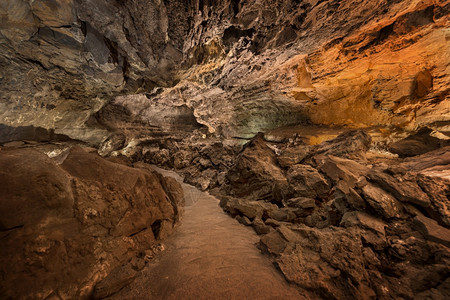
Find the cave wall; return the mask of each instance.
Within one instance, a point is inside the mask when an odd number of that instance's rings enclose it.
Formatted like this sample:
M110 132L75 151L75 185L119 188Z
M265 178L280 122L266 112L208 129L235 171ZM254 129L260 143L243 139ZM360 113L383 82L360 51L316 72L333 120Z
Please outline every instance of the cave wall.
M181 107L188 107L199 124L206 126L210 132L221 135L246 137L264 129L305 122L356 127L395 125L409 130L427 125L448 135L450 118L449 97L449 1L388 1L286 0L256 1L223 0L219 1L103 0L5 0L0 5L0 86L0 123L9 126L31 126L54 129L56 133L98 144L110 134L111 127L106 127L96 113L113 105L121 105L126 111L135 107L135 93L147 98L142 104L143 114L130 113L130 122L138 121L152 125L151 114L161 114L161 110L151 110L155 106L184 111ZM161 116L170 124L174 113Z

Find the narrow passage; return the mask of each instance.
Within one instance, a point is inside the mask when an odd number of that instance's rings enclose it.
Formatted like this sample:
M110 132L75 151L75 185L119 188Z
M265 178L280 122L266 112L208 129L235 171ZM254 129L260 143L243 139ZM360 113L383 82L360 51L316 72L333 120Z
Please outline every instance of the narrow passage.
M132 284L113 296L112 299L257 299L308 299L295 288L287 283L281 274L277 271L268 258L261 254L255 246L259 239L251 228L243 226L225 214L218 205L218 200L207 193L201 192L188 185L183 184L187 204L185 214L181 224L176 231L166 242L167 250L149 264Z

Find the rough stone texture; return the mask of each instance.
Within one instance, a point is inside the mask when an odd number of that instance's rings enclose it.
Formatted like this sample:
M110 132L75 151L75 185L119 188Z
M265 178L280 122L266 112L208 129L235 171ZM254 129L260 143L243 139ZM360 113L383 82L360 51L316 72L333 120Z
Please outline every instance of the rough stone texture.
M327 181L317 170L310 166L306 165L299 164L291 167L287 174L287 178L290 185L294 192L295 196L315 198L318 197L323 197L327 194L330 189L329 185Z
M245 199L231 198L223 194L232 190L225 188L218 191L223 209L247 225L245 218L253 219L252 226L261 237L259 248L272 258L287 280L315 293L319 299L381 299L425 297L443 299L448 295L446 275L449 271L450 252L448 246L448 194L450 187L448 179L448 146L415 157L404 159L392 157L381 161L366 158L369 148L366 142L367 133L353 131L308 149L308 157L300 163L281 168L280 172L288 179L288 188L298 193L284 193L285 197L275 205L266 202L251 194ZM285 161L285 157L266 153L259 148L246 146L241 154L252 158L252 167L268 163L268 158ZM300 156L304 155L306 146L289 147L290 141L274 146L258 137L262 149L290 149L293 157L298 150ZM254 178L263 176L265 168L252 168ZM246 188L246 183L234 182L234 189Z
M389 151L393 153L397 154L402 157L407 157L414 156L426 153L440 148L449 142L448 141L444 141L430 135L432 132L432 130L428 128L423 128L416 133L400 141L389 144Z
M282 196L276 193L277 190L285 190L287 186L287 180L277 163L275 153L265 143L261 135L259 134L247 144L237 158L235 164L228 170L227 177L232 194L237 197L249 197L256 200L262 199L273 200L281 200Z
M0 188L0 217L2 244L0 252L2 279L0 293L2 298L42 298L53 297L86 299L90 296L96 283L106 276L115 268L123 264L143 250L150 249L157 239L165 237L182 215L184 203L183 193L179 184L147 170L128 167L124 165L109 162L95 154L90 154L79 148L73 148L63 155L65 160L59 164L38 151L30 149L0 149L0 175L2 184ZM129 280L119 276L118 281Z
M94 114L115 104L127 108L138 98L146 113L160 111L161 115L150 118L157 127L164 117L176 119L190 118L192 124L201 124L217 135L248 137L261 130L308 121L319 124L360 127L393 125L412 130L424 125L448 135L449 114L448 27L448 3L444 0L383 1L340 1L294 0L246 1L224 0L219 1L67 0L37 0L30 3L24 0L4 0L1 5L0 44L1 124L9 126L28 126L41 127L98 145L111 133Z

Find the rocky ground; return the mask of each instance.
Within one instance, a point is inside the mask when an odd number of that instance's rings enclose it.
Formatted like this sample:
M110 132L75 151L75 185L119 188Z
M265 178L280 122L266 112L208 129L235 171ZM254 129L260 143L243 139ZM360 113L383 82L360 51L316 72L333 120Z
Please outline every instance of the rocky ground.
M223 209L242 224L252 227L260 236L259 248L271 258L287 280L326 299L346 299L363 298L446 299L449 295L450 225L449 221L450 173L450 145L448 141L433 137L431 129L423 128L403 139L387 140L383 143L379 136L374 134L376 141L364 130L345 130L334 138L325 134L326 142L315 144L310 131L306 137L296 133L289 138L280 138L283 134L271 132L271 141L267 141L262 132L248 142L240 140L225 142L204 136L160 144L164 151L148 152L146 145L138 146L136 152L146 152L147 156L134 156L176 171L184 175L185 181L220 198ZM315 133L321 134L329 132L322 128Z
M151 171L146 163L177 171L187 182L220 198L225 211L261 235L260 249L268 255L288 280L324 298L449 298L449 179L450 96L449 0L366 0L352 1L330 0L210 0L1 0L0 5L0 212L2 296L41 298L78 298L93 294L100 299L129 283L157 246L179 220L183 205L179 185Z
M447 299L450 295L449 267L450 251L449 207L450 185L450 146L440 148L424 153L423 146L433 146L427 143L420 147L417 139L410 138L393 144L391 148L410 155L423 154L406 158L383 157L381 153L370 153L371 138L363 131L349 131L334 139L315 146L291 143L279 145L274 149L259 135L246 144L225 176L225 183L212 192L220 198L222 208L244 225L253 227L256 232L261 235L259 248L271 258L287 280L316 293L325 299L390 299L394 298L413 299Z

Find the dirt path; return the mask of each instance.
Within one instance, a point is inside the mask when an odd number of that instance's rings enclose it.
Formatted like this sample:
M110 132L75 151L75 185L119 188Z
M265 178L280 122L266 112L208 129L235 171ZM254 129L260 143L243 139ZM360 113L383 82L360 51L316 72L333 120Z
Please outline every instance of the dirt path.
M268 258L264 257L254 245L259 239L252 229L241 225L236 221L225 214L218 205L218 200L214 197L183 184L187 200L186 212L181 225L177 228L177 232L166 241L167 249L160 257L149 263L140 276L130 285L115 295L112 299L266 299L307 299L295 288L289 285L271 263Z

